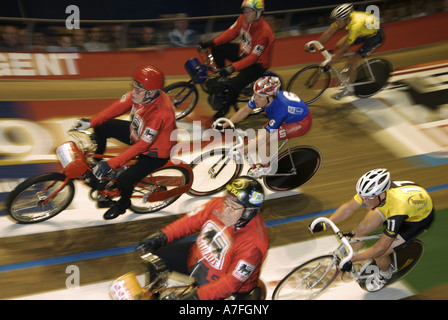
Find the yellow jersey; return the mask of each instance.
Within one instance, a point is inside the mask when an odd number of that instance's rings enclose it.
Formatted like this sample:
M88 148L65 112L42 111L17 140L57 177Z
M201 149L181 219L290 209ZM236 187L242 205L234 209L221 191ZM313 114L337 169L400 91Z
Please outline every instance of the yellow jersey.
M380 21L375 15L364 12L359 11L355 11L350 14L350 20L346 27L346 29L348 32L347 42L351 45L355 42L357 38L362 37L368 38L372 37L377 34L380 27ZM336 25L335 21L333 24Z
M398 232L400 225L404 222L419 222L428 217L433 209L433 203L431 198L425 189L411 181L393 181L390 189L386 191L386 200L383 206L378 206L375 210L382 214L387 222L386 227L387 231L386 233L392 236ZM357 194L353 197L358 204L362 205L362 198Z

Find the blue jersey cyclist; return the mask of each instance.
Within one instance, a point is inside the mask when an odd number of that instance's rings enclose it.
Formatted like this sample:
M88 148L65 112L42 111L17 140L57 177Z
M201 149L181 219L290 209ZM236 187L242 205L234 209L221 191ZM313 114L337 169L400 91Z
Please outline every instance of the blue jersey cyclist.
M264 159L264 162L255 164L249 174L255 177L259 177L271 173L270 158L270 146L272 139L283 140L301 136L305 134L311 129L312 121L311 111L306 103L293 93L280 90L281 83L278 77L270 76L264 76L257 80L254 85L254 95L246 106L242 108L229 119L234 123L238 123L244 119L256 108L261 108L265 113L269 119L263 128L267 129L259 132L254 142L258 148L265 145L267 159ZM249 143L244 147L244 153L247 154L249 149ZM225 123L217 129L225 129L229 125Z

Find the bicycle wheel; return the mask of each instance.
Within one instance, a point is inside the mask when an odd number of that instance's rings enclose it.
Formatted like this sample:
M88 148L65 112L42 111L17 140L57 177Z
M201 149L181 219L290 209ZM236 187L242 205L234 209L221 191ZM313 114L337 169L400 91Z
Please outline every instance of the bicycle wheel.
M29 178L18 185L9 195L6 201L6 210L10 218L20 223L26 224L42 222L55 216L67 208L73 199L75 191L73 180L70 180L63 186L66 176L60 173L46 173L44 174Z
M319 99L325 91L331 84L331 73L327 70L325 70L318 65L310 65L300 70L295 74L293 76L288 83L286 91L294 93L299 96L302 100L308 104L312 103Z
M223 190L226 184L240 175L243 166L227 156L229 149L225 148L219 148L221 149L216 149L206 152L198 157L190 164L194 174L194 182L188 194L195 196L206 196L214 194Z
M361 98L369 97L375 94L384 88L387 84L391 73L393 69L392 64L388 60L377 58L379 59L372 59L367 62L370 66L373 75L376 81L372 83L368 83L361 85L354 85L355 95ZM367 82L371 79L369 70L365 62L364 64L359 67L358 70L356 82Z
M145 200L145 195L148 195L159 190L166 191L188 184L190 177L187 170L181 167L163 167L151 173L151 175L141 180L134 188L131 200L130 210L135 213L142 214L156 212L168 206L177 200L181 195L174 196L160 201L149 202ZM157 182L157 187L153 184Z
M276 287L271 298L274 300L309 300L314 299L323 293L336 279L339 273L338 262L340 260L332 255L325 255L323 256L317 257L297 267L284 277Z
M396 272L392 275L391 279L387 282L387 286L393 283L398 281L406 276L418 263L422 257L424 252L424 247L423 243L419 240L414 240L407 245L403 248L390 255L393 264L395 260L393 255L396 255ZM358 282L361 288L368 291L367 286L368 282L372 279L371 275L379 270L374 259L373 259L367 264L363 266L364 271L361 274L361 276Z
M293 189L303 185L315 175L319 169L322 161L320 152L316 148L309 146L298 146L290 149L291 153L287 151L282 152L278 157L276 174L266 176L263 178L266 186L273 191L285 191ZM293 168L291 163L293 162L296 170L295 174L292 173ZM289 174L287 175L281 175L283 174Z
M399 280L404 277L410 272L411 272L421 259L424 253L424 244L420 240L416 239L410 243L405 247L401 249L396 252L397 260L397 271L392 277L388 283L392 283Z
M198 100L199 94L197 89L194 83L188 82L177 82L167 86L163 89L173 102L176 119L177 121L188 115L193 109L196 105Z

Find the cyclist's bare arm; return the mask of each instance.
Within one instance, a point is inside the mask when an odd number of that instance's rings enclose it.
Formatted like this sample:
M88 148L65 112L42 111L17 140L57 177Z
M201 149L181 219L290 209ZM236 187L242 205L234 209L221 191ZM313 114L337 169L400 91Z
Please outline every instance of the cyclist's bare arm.
M352 198L351 200L341 205L330 217L331 220L336 224L337 224L343 221L351 216L361 205L359 204Z
M338 49L336 53L334 55L332 59L329 64L333 64L341 60L343 57L348 51L351 45L346 41L347 37L344 37L341 42L343 43L338 43Z
M332 24L321 36L318 40L321 44L325 44L338 30L338 27Z
M247 106L249 105L245 105L244 107L238 110L238 112L233 115L230 119L230 121L234 124L239 122L243 120L251 113L251 109ZM229 125L227 122L223 123L223 129L224 129L230 126Z

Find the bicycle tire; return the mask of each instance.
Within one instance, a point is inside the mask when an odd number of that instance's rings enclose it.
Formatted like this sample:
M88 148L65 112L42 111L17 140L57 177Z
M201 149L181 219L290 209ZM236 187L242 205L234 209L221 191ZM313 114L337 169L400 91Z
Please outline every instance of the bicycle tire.
M295 268L282 279L276 287L272 295L272 300L311 300L316 298L322 294L336 279L340 271L338 265L339 259L332 255L323 255L310 260ZM329 269L322 268L322 266L330 266Z
M286 91L294 93L307 104L311 104L320 98L330 85L332 77L329 70L324 70L321 66L316 64L305 67L294 74L288 83Z
M232 160L232 166L228 167L230 162L224 165L224 171L216 170L220 172L214 177L211 176L211 171L214 165L218 165L219 166L226 157L230 149L226 148L219 148L204 153L199 156L190 163L195 177L193 184L188 194L194 196L208 196L222 191L227 183L239 176L243 168L242 164ZM206 161L210 158L209 162Z
M322 162L322 157L318 149L310 146L297 146L290 149L291 154L296 170L297 170L295 175L285 176L268 175L263 177L264 183L271 191L288 191L300 187L310 180L318 171ZM283 174L291 172L292 168L288 150L287 150L279 154L277 164L277 174Z
M164 88L164 92L168 95L173 102L176 120L179 120L190 114L196 105L198 101L199 94L197 89L194 83L188 82L177 82L169 85Z
M73 180L69 180L67 184L47 203L43 203L42 200L45 200L45 196L49 196L59 188L61 184L66 178L65 174L53 172L54 173L46 173L26 179L14 188L10 193L6 201L6 211L9 218L19 223L24 224L38 223L49 219L55 216L64 210L69 206L73 199L75 192ZM60 203L55 202L59 199L61 199ZM51 186L47 191L47 186ZM50 184L57 183L53 186Z
M369 83L361 85L354 85L355 95L361 98L366 98L372 96L387 86L390 75L393 70L393 66L388 60L379 58L367 60L369 64L373 74L376 80L374 83ZM368 71L365 63L358 67L358 70L356 82L364 82L369 80Z
M152 187L153 185L151 177L148 176L148 178L144 178L134 187L131 199L131 205L129 209L135 213L140 214L152 213L160 210L170 205L178 199L182 194L162 200L164 201L147 202L141 197L150 192L148 188L152 188L152 191L155 192ZM170 182L168 186L164 184L158 184L158 187L168 190L184 185L188 184L190 179L189 173L185 168L175 166L171 167L163 167L151 173L151 175L156 180L166 182L164 181Z

